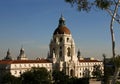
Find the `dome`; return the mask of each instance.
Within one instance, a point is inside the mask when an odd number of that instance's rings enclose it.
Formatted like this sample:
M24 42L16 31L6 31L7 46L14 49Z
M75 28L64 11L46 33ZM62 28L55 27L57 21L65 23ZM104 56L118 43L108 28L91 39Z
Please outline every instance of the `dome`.
M54 30L54 35L59 34L71 34L69 29L65 26L65 20L63 16L61 16L59 20L59 23L58 28L56 28L55 32Z
M54 35L59 34L70 34L70 30L65 26L61 26L59 27L54 31Z

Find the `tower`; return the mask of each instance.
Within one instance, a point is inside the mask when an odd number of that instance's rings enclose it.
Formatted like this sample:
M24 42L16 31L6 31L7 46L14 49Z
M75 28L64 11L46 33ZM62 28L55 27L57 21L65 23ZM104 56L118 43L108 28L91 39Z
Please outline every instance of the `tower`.
M80 60L81 54L80 50L78 48L77 56L78 60Z
M26 56L23 48L21 48L20 51L20 53L18 57L17 56L17 60L28 60L28 58Z
M50 54L48 58L52 61L57 68L58 69L65 72L68 76L70 73L69 74L70 70L70 68L69 68L71 65L71 63L73 67L74 66L76 61L77 61L77 57L75 53L75 46L74 39L73 39L70 31L66 26L65 22L65 18L61 15L61 17L60 17L58 26L55 30L53 34L53 36L50 42L49 46L50 50ZM73 72L75 71L75 67L72 71ZM68 67L69 69L65 68ZM54 60L55 59L57 60Z
M53 34L53 36L49 46L50 48L50 53L51 59L54 51L57 61L65 61L66 62L70 60L76 60L75 53L75 46L74 39L72 37L70 30L66 27L65 22L65 20L63 16L61 14L61 17L60 17L58 26L55 30Z
M4 59L5 60L12 60L11 53L10 54L10 49L8 49L6 56Z

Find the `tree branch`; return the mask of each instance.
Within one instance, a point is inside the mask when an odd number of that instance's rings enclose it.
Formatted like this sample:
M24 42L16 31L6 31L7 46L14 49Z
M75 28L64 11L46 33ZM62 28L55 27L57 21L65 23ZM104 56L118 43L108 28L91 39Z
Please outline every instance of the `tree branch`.
M117 21L120 25L120 20L118 19L120 19L120 15L119 14L115 15L119 17L119 18L113 17L113 13L110 9L106 9L106 10L112 18L114 18L116 22Z

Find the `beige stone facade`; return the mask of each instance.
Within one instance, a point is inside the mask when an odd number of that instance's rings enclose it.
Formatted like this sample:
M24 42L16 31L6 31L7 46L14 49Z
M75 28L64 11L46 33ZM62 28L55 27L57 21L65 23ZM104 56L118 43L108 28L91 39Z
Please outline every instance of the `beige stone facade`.
M32 68L30 67L44 67L49 71L55 70L56 69L62 71L67 75L76 77L81 78L89 74L91 78L92 76L93 78L92 73L94 64L95 65L100 65L102 70L103 70L103 62L98 60L96 60L92 58L82 58L80 54L80 52L79 50L77 54L75 48L75 43L71 33L69 29L67 28L65 24L65 20L63 16L61 16L59 20L59 22L58 26L53 33L52 39L51 40L49 46L50 51L47 58L45 59L43 59L29 60L25 54L24 50L25 49L21 48L20 53L17 58L16 60L13 60L10 55L10 51L8 50L6 57L2 60L0 62L0 72L2 73L6 72L10 72L11 74L15 76L19 76L24 72L30 69Z

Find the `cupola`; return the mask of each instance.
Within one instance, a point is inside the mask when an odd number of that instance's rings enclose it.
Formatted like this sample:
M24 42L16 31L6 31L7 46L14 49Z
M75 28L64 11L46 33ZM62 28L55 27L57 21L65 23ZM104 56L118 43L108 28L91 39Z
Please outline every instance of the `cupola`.
M61 14L61 17L60 17L58 26L54 32L54 35L59 34L71 34L69 29L67 28L65 24L65 20L63 16Z

